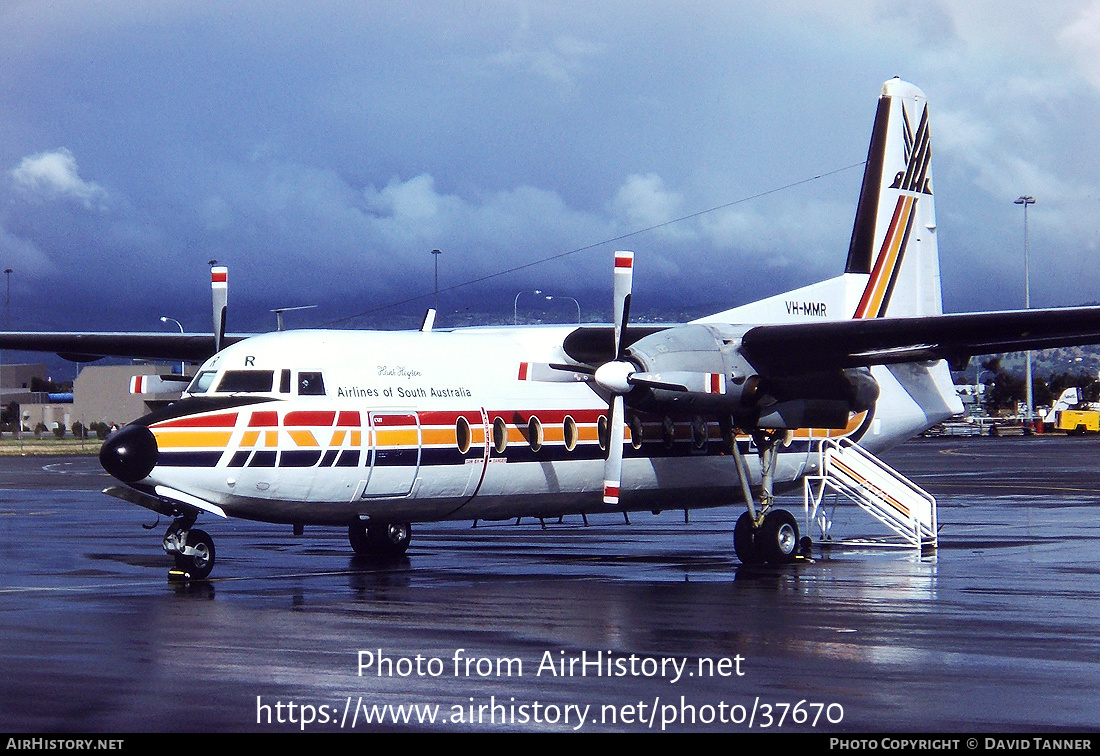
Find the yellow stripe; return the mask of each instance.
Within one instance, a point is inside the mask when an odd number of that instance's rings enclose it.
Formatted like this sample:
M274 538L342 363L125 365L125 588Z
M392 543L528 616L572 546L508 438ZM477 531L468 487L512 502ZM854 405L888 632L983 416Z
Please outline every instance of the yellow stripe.
M315 447L319 446L318 442L311 431L291 429L287 431L292 439L298 447Z
M870 307L867 313L866 317L877 317L880 313L880 309L884 298L901 250L901 244L905 237L905 231L908 227L910 215L915 201L913 197L903 196L903 208L896 225L892 230L893 235L884 246L886 257L880 271L879 278L874 282Z
M228 444L233 431L211 431L201 430L197 431L179 430L155 430L154 435L156 439L158 448L202 448L217 447L224 448Z
M377 446L382 447L415 447L418 443L418 434L415 428L409 429L396 429L375 428Z
M451 445L456 443L456 436L454 427L450 427L442 430L432 429L422 429L422 443L426 446L437 445ZM415 440L415 433L413 437Z

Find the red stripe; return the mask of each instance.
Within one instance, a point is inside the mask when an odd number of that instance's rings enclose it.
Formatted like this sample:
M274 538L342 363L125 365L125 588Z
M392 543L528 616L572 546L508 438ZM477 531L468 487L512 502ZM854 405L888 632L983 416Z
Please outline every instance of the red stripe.
M618 255L615 259L615 268L632 268L633 261L633 257L618 257Z
M898 200L887 232L876 260L875 265L853 317L857 319L877 316L877 312L873 314L868 312L871 303L870 299L881 278L890 275L891 270L884 270L889 249L894 238L898 231L898 224L902 213L905 196L900 196Z
M340 411L337 424L338 427L357 427L361 424L359 411Z
M606 410L592 409L594 410L549 410L527 411L488 411L490 424L498 416L503 418L507 423L517 425L526 425L532 417L537 417L543 424L554 424L563 422L566 415L571 416L577 424L597 423L600 417L606 414Z
M418 413L422 426L450 426L455 424L460 417L464 417L472 426L480 426L482 423L482 418L480 412L474 411L430 411Z
M333 423L336 413L332 411L294 411L286 414L283 421L283 425L287 427L293 426L298 427L304 426L307 427L331 427Z
M272 411L262 411L253 413L249 422L249 427L278 427L278 417L276 412Z
M717 374L711 374L711 393L720 393L720 376Z
M377 414L372 417L372 422L375 427L398 427L400 426L417 427L417 419L409 415L389 415Z
M522 381L526 381L528 376L529 370L529 363L521 362L519 366L518 380Z
M227 283L227 271L212 271L211 279L212 283Z
M184 427L199 428L233 427L235 425L237 416L235 412L231 414L199 416L186 417L182 418L155 424L155 427L162 428Z

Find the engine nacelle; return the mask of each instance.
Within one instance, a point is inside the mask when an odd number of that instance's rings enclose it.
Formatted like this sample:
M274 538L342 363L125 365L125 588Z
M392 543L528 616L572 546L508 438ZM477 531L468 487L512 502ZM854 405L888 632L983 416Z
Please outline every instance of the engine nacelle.
M845 428L851 414L871 409L878 397L878 385L867 368L803 372L780 376L761 376L739 351L742 335L749 327L694 324L666 329L646 336L631 345L626 354L647 381L658 385L667 378L668 383L688 383L678 379L685 375L717 377L703 389L693 386L687 391L639 385L625 398L636 409L676 413L728 412L741 425L771 429L820 428Z

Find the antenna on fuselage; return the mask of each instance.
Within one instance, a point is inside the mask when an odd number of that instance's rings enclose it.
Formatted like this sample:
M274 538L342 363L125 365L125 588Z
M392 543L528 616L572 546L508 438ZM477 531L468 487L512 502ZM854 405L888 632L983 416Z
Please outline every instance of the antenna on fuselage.
M436 311L433 307L426 310L426 311L419 330L426 333L431 331L434 325L434 321L436 317Z
M318 306L317 304L312 305L289 307L277 308L270 311L276 314L277 326L277 331L285 331L283 313L289 311L312 309Z

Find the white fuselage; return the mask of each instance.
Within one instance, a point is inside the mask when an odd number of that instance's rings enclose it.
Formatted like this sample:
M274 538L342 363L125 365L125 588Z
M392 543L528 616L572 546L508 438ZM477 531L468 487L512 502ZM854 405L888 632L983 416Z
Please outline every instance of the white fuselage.
M212 400L196 412L149 423L159 450L156 466L140 486L160 492L180 492L237 517L276 522L344 524L361 515L391 521L507 518L607 511L602 501L606 433L600 432L609 404L585 382L532 382L518 379L521 362L567 362L561 347L571 325L419 332L336 331L290 331L253 337L230 346L203 364L190 395ZM615 510L689 509L734 503L742 498L736 468L716 417L628 413L621 500ZM946 365L939 363L874 367L881 394L874 412L855 415L847 430L798 430L781 452L776 473L777 485L789 484L815 469L814 439L851 434L872 452L884 450L959 411ZM760 469L748 434L737 437L749 460L752 485L760 485Z

